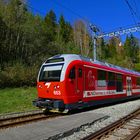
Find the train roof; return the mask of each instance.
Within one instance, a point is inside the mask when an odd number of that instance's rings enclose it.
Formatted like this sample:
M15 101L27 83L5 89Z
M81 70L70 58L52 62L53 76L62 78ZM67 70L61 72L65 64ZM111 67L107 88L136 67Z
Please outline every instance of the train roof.
M104 65L105 66L119 70L124 72L127 73L140 76L140 72L139 72L132 70L122 67L115 65L105 62L97 61L98 60L94 61L94 64Z
M120 71L123 72L135 75L140 76L140 72L139 72L125 68L115 65L105 62L99 61L97 60L93 61L93 59L86 57L80 56L82 55L72 54L58 54L60 55L56 55L48 59L49 60L54 59L63 58L68 61L78 60L87 61L85 62L90 62L90 63L102 66L105 66L107 68L112 68Z

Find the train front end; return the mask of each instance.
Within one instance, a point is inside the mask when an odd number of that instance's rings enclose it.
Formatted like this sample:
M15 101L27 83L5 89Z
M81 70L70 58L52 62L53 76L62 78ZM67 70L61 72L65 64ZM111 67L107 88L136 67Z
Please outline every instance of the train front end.
M49 59L42 65L38 75L37 84L38 97L37 99L33 101L33 105L34 105L45 110L54 111L58 112L59 111L63 111L65 110L64 99L65 92L65 88L64 84L65 84L64 80L64 76L65 74L63 70L64 68L64 59L65 58L58 56L54 57Z

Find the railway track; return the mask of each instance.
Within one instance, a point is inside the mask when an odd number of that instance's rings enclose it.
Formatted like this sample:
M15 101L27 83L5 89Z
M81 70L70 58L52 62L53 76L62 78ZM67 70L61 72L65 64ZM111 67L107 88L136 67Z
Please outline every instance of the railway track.
M127 116L117 121L102 129L82 139L83 140L140 140L140 107L139 109L135 111Z
M21 125L27 123L41 120L46 119L53 118L57 116L60 116L60 114L56 114L52 113L54 114L43 115L45 114L41 111L32 111L34 112L30 112L26 114L19 114L18 116L18 114L6 117L0 117L0 129L3 129L16 126L19 125Z

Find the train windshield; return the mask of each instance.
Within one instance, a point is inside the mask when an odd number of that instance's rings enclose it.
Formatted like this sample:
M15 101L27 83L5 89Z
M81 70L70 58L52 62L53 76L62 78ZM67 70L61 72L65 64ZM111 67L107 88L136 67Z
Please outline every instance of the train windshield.
M46 65L42 67L39 78L39 81L46 82L51 82L60 81L61 72L62 70L63 64L59 64L57 65Z

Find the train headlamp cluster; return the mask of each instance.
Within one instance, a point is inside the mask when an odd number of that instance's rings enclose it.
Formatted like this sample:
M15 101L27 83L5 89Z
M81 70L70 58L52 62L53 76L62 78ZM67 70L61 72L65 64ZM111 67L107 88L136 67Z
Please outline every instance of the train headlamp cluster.
M59 85L55 85L54 88L56 90L60 88L60 86Z
M38 85L39 88L42 88L42 85Z

